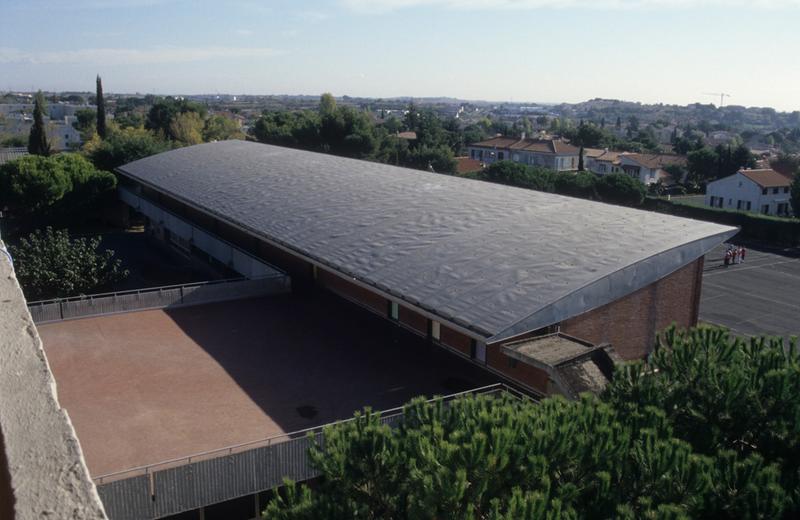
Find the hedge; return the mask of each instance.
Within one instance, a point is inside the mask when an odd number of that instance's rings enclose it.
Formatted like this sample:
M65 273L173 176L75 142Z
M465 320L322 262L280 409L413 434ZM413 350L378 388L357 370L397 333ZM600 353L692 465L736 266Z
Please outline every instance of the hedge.
M647 198L644 204L644 209L700 220L709 221L742 228L736 237L754 240L773 245L788 246L792 247L800 244L800 219L789 219L715 208L691 206L661 199Z

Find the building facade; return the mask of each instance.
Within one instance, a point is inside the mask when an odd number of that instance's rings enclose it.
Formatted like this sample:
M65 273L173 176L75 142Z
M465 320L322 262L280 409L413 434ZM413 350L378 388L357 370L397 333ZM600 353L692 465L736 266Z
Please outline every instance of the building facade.
M761 214L787 217L793 215L790 199L790 191L791 181L788 177L769 169L743 169L730 176L708 183L706 190L705 203L708 207L761 213Z
M524 136L521 138L497 137L469 145L469 157L485 164L506 160L532 166L539 166L558 171L577 171L579 162L579 148L565 142L554 139L547 140L528 138Z

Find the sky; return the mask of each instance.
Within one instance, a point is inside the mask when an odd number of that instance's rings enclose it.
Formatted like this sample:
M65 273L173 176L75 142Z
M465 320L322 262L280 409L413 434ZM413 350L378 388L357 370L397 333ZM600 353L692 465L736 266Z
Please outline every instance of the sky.
M93 91L95 74L101 74L105 92L171 94L227 93L234 94L332 94L369 97L444 96L480 100L528 102L578 102L597 97L654 103L682 104L720 102L711 92L727 92L726 105L767 106L786 111L800 110L800 0L316 0L312 1L190 0L0 0L0 90Z

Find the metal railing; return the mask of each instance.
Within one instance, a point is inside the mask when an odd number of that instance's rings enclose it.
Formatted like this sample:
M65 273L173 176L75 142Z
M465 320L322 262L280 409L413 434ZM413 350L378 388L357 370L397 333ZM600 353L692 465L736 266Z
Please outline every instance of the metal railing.
M192 305L287 292L289 288L289 277L281 272L254 279L241 278L207 281L184 284L78 296L66 298L29 302L28 307L34 322L38 324L77 318L143 310Z
M319 475L311 463L307 452L313 441L323 444L323 430L327 427L360 420L359 416L343 420L249 442L98 476L94 478L110 520L124 520L138 518L157 518L252 494L280 486L285 476L299 482ZM509 395L515 398L535 401L531 397L502 383L491 385L428 400L432 402L442 400L446 403L467 395ZM404 414L404 406L379 411L381 422L394 427L399 424Z

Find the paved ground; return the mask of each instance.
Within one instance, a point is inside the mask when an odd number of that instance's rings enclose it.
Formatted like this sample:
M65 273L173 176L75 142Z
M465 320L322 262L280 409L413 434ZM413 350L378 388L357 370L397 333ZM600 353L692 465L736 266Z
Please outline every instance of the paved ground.
M401 405L415 395L447 394L496 382L489 374L449 353L427 347L424 342L363 310L323 293L304 297L290 295L215 304L164 311L146 311L40 325L39 329L57 384L59 399L73 421L91 473L96 476L289 432L348 417L364 405L385 409Z
M787 336L800 334L800 251L790 250L769 252L762 249L748 248L744 263L724 268L722 260L726 245L717 248L706 256L700 312L700 320L729 327L732 331L745 335L755 335L763 333Z

